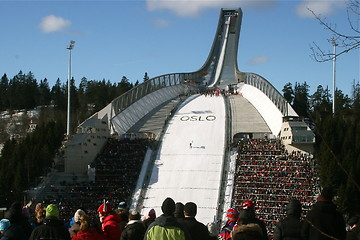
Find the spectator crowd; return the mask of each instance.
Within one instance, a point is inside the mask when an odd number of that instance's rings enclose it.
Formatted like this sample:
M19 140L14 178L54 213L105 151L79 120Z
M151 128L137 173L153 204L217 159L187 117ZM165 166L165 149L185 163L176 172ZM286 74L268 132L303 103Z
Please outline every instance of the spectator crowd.
M332 202L334 195L332 189L324 188L319 195L318 182L311 156L300 152L287 152L278 139L242 139L237 142L237 155L232 202L232 207L226 211L227 221L223 226L206 226L196 219L197 207L195 202L179 203L169 197L164 200L161 206L162 213L157 213L152 208L146 216L141 216L137 209L131 209L127 207L140 172L145 153L150 141L145 139L129 140L121 140L110 139L103 151L90 166L96 169L95 182L82 183L74 181L70 183L63 182L61 186L51 186L52 194L34 206L23 205L19 202L14 202L5 213L0 222L0 240L47 239L61 239L136 240L140 239L149 240L167 239L182 240L198 239L215 240L243 239L264 240L272 239L276 240L293 239L313 240L318 239L355 239L360 236L360 218L353 218L348 223L349 227L347 233L344 219Z

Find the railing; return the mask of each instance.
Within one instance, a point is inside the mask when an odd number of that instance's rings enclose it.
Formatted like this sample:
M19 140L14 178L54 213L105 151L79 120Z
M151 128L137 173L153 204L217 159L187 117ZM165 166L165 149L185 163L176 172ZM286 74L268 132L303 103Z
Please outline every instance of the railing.
M284 116L288 116L289 111L288 107L290 107L287 101L286 100L279 92L275 87L264 78L256 74L252 73L250 73L238 72L238 78L240 81L255 87L262 91L275 105L280 111L283 115Z
M113 117L117 115L122 111L127 108L135 102L147 95L153 92L162 88L183 84L188 80L191 81L197 81L201 77L199 72L193 72L191 73L177 73L162 75L148 80L142 83L123 94L112 101Z

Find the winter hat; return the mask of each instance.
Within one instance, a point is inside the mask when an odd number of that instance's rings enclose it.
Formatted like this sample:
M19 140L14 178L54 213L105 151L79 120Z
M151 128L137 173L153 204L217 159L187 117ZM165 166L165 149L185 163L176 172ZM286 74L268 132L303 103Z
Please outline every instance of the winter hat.
M57 217L58 219L59 215L59 211L58 207L54 204L49 204L46 208L46 217Z
M174 216L177 218L182 218L186 217L184 215L184 204L180 202L177 202L175 205L175 209Z
M139 212L138 212L134 210L132 211L130 211L129 216L129 220L140 220L141 217Z
M175 203L173 199L169 197L167 198L163 201L163 202L161 207L162 211L164 214L165 215L173 215L175 211Z
M97 211L101 213L103 215L108 215L112 210L112 209L109 203L103 203L98 209Z
M286 213L289 215L301 216L301 211L302 209L300 201L296 199L292 199L292 201L291 199L286 207Z
M74 222L80 222L80 217L86 215L86 214L83 210L79 209L75 212L74 217Z
M122 201L124 202L120 202L118 206L118 209L127 209L127 205L126 202Z
M238 211L234 208L230 208L230 210L229 208L226 214L226 217L230 219L236 219L240 216L239 215Z
M10 221L7 219L4 219L0 220L0 231L4 231L10 227L11 225Z
M151 209L148 214L149 217L152 218L156 218L156 213L154 209Z
M245 201L242 205L242 209L254 209L255 207L254 203L251 201Z
M197 213L197 206L196 204L192 202L189 202L185 204L184 208L184 212L185 212L187 216L195 217Z

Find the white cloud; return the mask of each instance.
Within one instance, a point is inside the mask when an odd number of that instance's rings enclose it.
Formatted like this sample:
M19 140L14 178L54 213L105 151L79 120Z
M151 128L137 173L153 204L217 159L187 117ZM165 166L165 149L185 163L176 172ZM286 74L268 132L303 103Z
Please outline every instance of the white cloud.
M338 8L342 8L346 5L345 0L335 0L331 1L327 0L303 0L297 5L296 9L296 13L301 17L307 18L311 18L314 17L313 13L310 11L313 11L316 15L320 15L324 17L333 14L336 10Z
M161 28L168 27L170 24L170 22L166 20L161 18L158 18L154 20L154 23L156 27Z
M229 8L250 7L257 9L262 9L273 6L276 2L276 0L263 0L259 1L253 0L146 0L148 10L152 11L164 9L167 9L174 12L178 15L184 17L192 17L198 15L202 11L210 8L211 9Z
M59 32L64 32L71 24L72 23L68 20L53 15L49 15L49 16L44 17L39 25L41 29L44 33Z
M268 57L266 56L258 56L256 57L255 57L251 59L250 59L249 63L252 65L255 65L265 63L269 61Z

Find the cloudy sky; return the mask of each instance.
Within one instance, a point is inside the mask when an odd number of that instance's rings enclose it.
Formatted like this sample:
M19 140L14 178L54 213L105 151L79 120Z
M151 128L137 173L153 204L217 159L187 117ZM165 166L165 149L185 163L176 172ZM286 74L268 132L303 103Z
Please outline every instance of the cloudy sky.
M8 1L0 0L0 27L2 34L0 42L0 75L7 74L10 79L21 70L25 73L32 72L38 81L48 78L51 87L59 77L62 83L67 80L68 60L67 46L72 39L76 42L72 54L72 74L78 85L82 77L92 80L109 80L117 83L125 75L131 82L142 81L145 71L151 77L168 73L191 72L199 69L205 61L209 53L214 37L219 17L220 8L242 8L243 16L239 43L238 64L241 71L259 74L268 80L280 91L285 84L289 82L293 84L307 82L313 92L319 84L332 89L332 62L318 63L311 58L311 46L314 42L325 51L334 51L328 39L333 35L318 23L311 11L320 16L339 30L347 33L351 32L347 21L346 3L342 0L289 0L285 1L269 0L253 0L249 1L233 0L146 0L124 1L120 0L104 1L56 1L52 0L42 1ZM351 93L351 83L359 81L359 49L338 57L336 71L337 86L347 94ZM359 28L359 19L355 19L354 27Z

